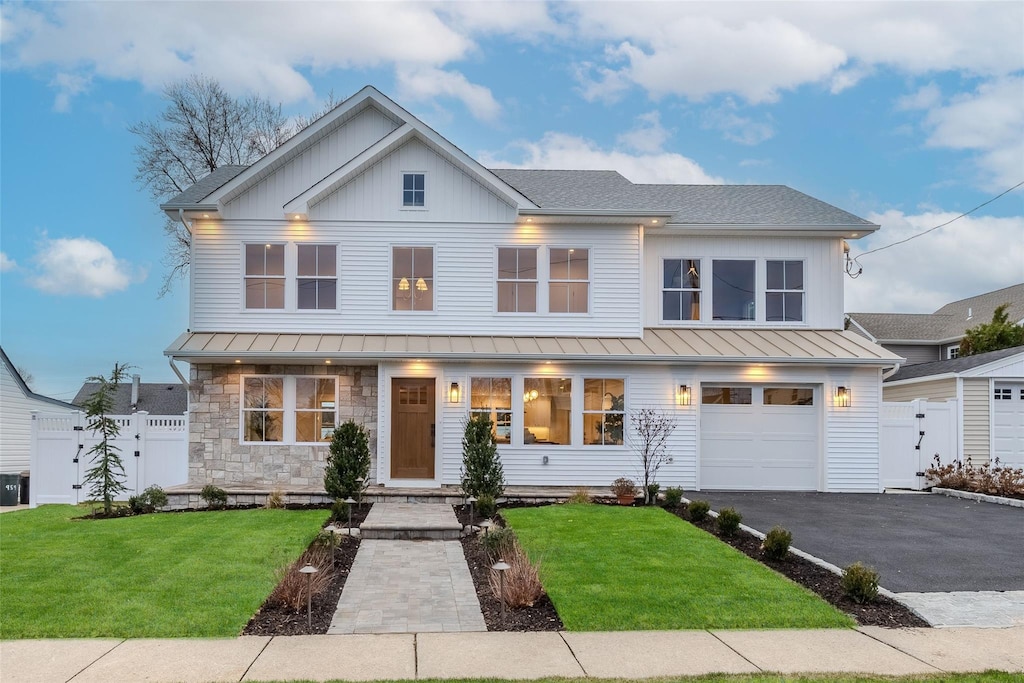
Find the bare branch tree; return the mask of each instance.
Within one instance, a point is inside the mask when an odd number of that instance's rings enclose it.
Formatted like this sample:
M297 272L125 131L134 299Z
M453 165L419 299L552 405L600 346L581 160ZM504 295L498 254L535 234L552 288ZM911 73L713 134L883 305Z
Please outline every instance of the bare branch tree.
M313 112L308 116L299 115L294 118L294 133L298 133L317 121L338 106L343 100L336 98L333 88L328 94L325 100L318 109Z
M643 481L643 492L645 504L651 504L649 486L656 482L657 473L663 465L671 463L673 459L668 451L668 442L676 426L674 417L657 409L644 408L632 411L629 416L631 428L628 441L630 446L639 458Z

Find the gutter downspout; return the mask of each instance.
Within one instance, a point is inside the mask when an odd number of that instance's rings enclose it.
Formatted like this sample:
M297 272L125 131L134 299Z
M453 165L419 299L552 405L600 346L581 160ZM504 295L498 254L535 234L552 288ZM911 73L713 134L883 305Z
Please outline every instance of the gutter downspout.
M173 358L169 358L168 360L171 368L177 376L184 387L188 390L190 389L190 384L185 378L179 370L175 364Z
M888 370L883 372L882 377L883 383L887 379L892 376L897 372L898 372L902 364L897 362L892 368Z

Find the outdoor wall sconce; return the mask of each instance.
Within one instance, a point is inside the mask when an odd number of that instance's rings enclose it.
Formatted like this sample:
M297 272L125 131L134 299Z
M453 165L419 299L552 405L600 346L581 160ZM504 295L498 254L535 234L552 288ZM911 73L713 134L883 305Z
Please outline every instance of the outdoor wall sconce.
M835 394L835 406L845 408L851 406L851 390L845 386L837 386Z
M676 395L676 402L678 406L687 406L691 405L691 391L689 385L681 384L677 386Z
M451 381L449 388L449 392L448 394L449 402L455 404L460 403L461 399L461 388L459 382Z

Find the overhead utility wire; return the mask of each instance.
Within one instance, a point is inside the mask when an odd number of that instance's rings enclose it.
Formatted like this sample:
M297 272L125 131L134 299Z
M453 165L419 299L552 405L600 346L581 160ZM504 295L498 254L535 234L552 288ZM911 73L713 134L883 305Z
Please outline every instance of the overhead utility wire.
M858 278L862 271L862 267L858 260L862 257L874 253L905 243L948 225L960 219L969 215L1024 185L1023 180L1012 187L969 210L943 223L906 238L881 247L864 252L852 258L847 255L847 263L846 272L852 279ZM856 274L853 271L853 265L856 264L857 268Z

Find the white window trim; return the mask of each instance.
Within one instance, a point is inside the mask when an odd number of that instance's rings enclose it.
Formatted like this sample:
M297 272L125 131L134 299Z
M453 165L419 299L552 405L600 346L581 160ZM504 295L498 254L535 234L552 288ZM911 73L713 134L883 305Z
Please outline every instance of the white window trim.
M494 290L493 313L499 316L536 316L542 312L541 304L542 295L541 291L544 281L542 277L542 261L545 257L544 249L539 245L531 244L499 244L494 247L494 265L493 272ZM537 276L535 280L523 279L504 279L500 278L499 255L499 249L534 249L537 256ZM527 283L533 282L536 286L536 292L535 311L531 312L511 311L499 311L498 306L498 285L502 282Z
M628 376L600 375L580 375L580 427L579 431L580 439L580 447L589 451L618 453L629 450L630 412L630 380ZM585 444L584 429L584 416L588 414L598 414L602 415L617 414L619 411L589 411L584 408L585 384L586 380L623 380L623 444Z
M304 314L324 315L329 314L335 314L340 310L341 292L341 252L340 245L335 242L317 242L295 242L295 272L294 279L295 283L294 292L294 309L288 309ZM335 276L331 277L323 276L303 276L298 274L298 250L300 246L333 246L335 250ZM329 309L318 309L298 308L298 279L335 280L335 296L334 307ZM289 268L286 260L286 274ZM286 296L287 294L287 282L286 284Z
M807 312L807 296L808 292L807 285L808 281L807 274L806 259L802 258L766 257L764 263L763 291L761 295L764 301L763 308L764 322L771 325L781 325L785 326L806 324ZM801 293L801 319L797 321L767 321L767 297L768 293ZM769 289L767 281L767 267L769 262L780 262L784 264L790 262L801 262L802 276L804 285L803 289Z
M951 345L946 348L946 359L953 359L959 357L960 345L956 344L957 345Z
M328 447L330 442L301 442L295 440L296 420L296 379L334 379L335 426L339 425L338 405L339 377L333 374L323 375L288 375L261 373L247 373L239 376L239 445L295 445ZM282 441L249 441L245 440L245 380L251 378L282 378L282 407L283 413L282 436Z
M658 277L658 307L659 319L664 326L676 326L699 325L707 323L705 311L706 301L711 297L705 295L706 291L704 287L705 257L699 257L690 258L684 257L662 257ZM699 320L676 320L664 318L664 311L663 294L667 291L697 291L700 295ZM670 260L675 261L691 260L698 262L700 271L699 276L701 287L697 289L665 289L664 284L664 274L665 262Z
M594 280L593 276L594 262L594 248L590 245L580 245L553 244L547 245L544 260L546 280L543 287L546 304L545 311L547 315L555 316L584 317L593 317ZM587 280L555 279L551 277L550 270L551 251L555 249L586 249L588 253L588 267ZM564 312L551 312L550 307L550 285L556 283L580 283L587 282L587 311L582 313ZM538 305L538 312L542 309Z
M438 258L438 248L436 244L422 243L393 242L388 244L388 278L387 283L388 315L395 316L434 316L438 314L439 303L438 294L438 272L437 268ZM392 288L394 280L394 248L430 248L432 252L432 265L434 293L431 310L414 310L402 311L394 308L394 297ZM415 283L410 283L413 287Z
M400 211L413 212L424 212L428 211L430 206L429 193L428 172L424 170L402 170L399 174L399 191L398 206ZM424 176L424 202L422 206L406 206L404 203L404 177L411 174L419 174Z
M240 312L248 314L258 314L277 313L289 311L289 279L289 242L280 240L266 241L247 241L243 240L240 244L239 264L241 264L240 273L241 278L240 285ZM247 276L246 247L255 244L278 246L282 246L284 253L284 274L280 276ZM247 281L250 277L264 279L279 279L283 281L284 287L284 305L280 308L249 308L246 304L246 297Z

